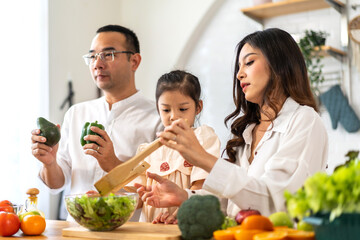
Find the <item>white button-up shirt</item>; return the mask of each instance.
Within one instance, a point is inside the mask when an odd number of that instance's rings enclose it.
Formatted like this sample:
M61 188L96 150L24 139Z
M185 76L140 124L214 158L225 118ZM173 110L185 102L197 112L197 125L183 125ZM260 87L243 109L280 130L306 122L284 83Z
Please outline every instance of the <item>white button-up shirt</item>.
M113 104L110 111L109 106L104 97L98 99L77 104L71 107L65 115L63 124L61 128L61 138L57 155L57 161L63 171L65 178L65 183L63 187L58 189L51 189L52 193L57 193L64 189L67 184L71 184L70 194L82 194L90 190L95 190L94 184L107 173L99 166L97 159L89 155L85 154L83 148L80 143L82 129L85 123L97 121L104 126L106 131L113 143L115 153L116 157L122 161L126 161L135 155L137 149L140 144L153 141L156 137L156 132L163 129L159 116L156 110L156 106L154 102L146 99L138 91L137 93L123 100Z
M235 216L240 209L245 209L250 208L259 210L262 214L266 216L278 211L282 211L286 210L285 206L284 191L287 190L294 192L302 186L306 178L318 171L325 170L328 152L328 139L326 130L320 117L311 107L300 105L291 98L288 97L277 117L267 131L255 149L255 157L250 165L248 160L251 154L252 131L256 124L249 125L243 133L245 145L237 149L237 159L235 164L229 162L223 159L219 159L216 163L206 179L203 188L219 196L229 198L227 210L229 216Z

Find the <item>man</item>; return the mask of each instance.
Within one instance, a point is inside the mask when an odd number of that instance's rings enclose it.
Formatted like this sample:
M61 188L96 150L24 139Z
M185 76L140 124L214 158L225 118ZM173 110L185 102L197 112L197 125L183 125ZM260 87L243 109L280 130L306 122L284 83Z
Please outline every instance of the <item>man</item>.
M52 147L46 146L44 137L38 136L40 129L32 130L32 154L44 164L38 175L54 194L62 191L67 184L71 183L71 194L82 193L95 189L94 183L115 167L133 156L139 144L153 141L156 136L156 132L160 131L162 127L156 108L155 103L144 98L135 87L135 73L141 61L139 43L136 34L129 29L116 25L108 25L99 29L91 44L90 52L84 56L85 61L89 66L95 84L104 92L104 96L98 99L77 104L71 107L65 115L63 125L61 129L61 138L60 143ZM105 131L95 127L90 128L101 136L89 135L83 139L96 142L81 146L80 139L84 123L97 121L105 127Z

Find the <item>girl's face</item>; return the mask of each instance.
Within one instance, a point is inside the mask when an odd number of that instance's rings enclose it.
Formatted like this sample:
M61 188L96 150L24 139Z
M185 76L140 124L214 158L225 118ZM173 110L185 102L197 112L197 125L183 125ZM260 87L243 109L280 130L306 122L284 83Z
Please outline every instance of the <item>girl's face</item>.
M190 126L194 125L195 118L197 114L201 112L202 107L202 103L200 100L200 107L196 108L195 102L190 96L184 95L179 91L166 91L161 94L158 100L158 107L160 115L162 122L165 127L171 125L172 122L180 118L187 119Z
M259 49L251 47L247 42L241 50L239 57L239 70L237 74L237 78L240 82L241 87L247 101L257 104L261 104L262 103L266 88L270 80L270 70L267 62L265 57Z

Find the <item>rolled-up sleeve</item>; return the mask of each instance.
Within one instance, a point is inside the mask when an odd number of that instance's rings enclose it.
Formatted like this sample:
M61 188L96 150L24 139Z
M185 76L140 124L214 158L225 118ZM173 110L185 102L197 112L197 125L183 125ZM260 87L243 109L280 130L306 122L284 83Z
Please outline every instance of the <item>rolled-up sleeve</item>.
M294 114L285 131L272 131L269 138L265 139L263 143L259 143L260 147L256 150L257 154L250 166L247 168L234 164L222 159L218 160L209 174L204 184L203 188L216 194L227 198L233 202L239 209L253 208L258 210L265 216L277 211L285 211L285 206L284 191L287 190L294 192L302 186L306 178L318 171L325 169L327 156L328 145L327 134L320 117L312 110L307 109Z

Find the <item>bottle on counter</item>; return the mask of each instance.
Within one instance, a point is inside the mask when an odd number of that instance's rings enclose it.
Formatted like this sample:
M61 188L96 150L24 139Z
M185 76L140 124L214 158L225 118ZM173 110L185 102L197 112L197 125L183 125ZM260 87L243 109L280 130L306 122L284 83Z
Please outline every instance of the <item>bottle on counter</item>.
M39 209L38 209L37 205L38 199L37 195L38 195L40 191L36 188L31 188L27 190L26 194L28 194L29 195L25 202L25 204L22 208L18 214L20 221L21 221L24 216L29 215L40 215L45 218L45 216L43 212Z

